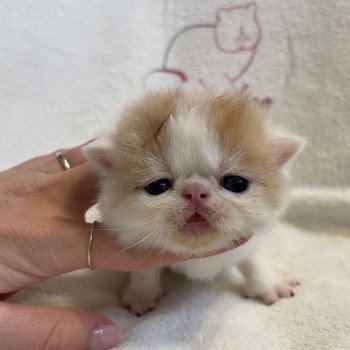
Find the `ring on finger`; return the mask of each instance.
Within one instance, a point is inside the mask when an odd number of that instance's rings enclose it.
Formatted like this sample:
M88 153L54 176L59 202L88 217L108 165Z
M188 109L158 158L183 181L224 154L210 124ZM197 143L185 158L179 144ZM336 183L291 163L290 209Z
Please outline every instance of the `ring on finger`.
M90 229L89 236L88 245L87 256L88 266L90 270L94 270L94 266L92 262L91 253L91 249L93 237L94 230L99 221L95 220L92 224Z
M62 152L59 151L55 153L55 156L58 161L62 167L64 171L71 169L71 167L69 163L66 158Z

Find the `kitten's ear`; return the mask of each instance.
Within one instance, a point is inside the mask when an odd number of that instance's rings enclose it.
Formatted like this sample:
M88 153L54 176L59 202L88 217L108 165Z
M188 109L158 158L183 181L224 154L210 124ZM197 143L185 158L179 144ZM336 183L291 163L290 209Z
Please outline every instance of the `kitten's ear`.
M105 174L112 170L113 166L113 144L111 138L107 137L101 137L93 141L83 148L82 151L84 155L96 168L99 171L103 174Z
M273 137L273 143L274 147L277 157L278 165L283 166L289 162L293 158L305 147L306 141L302 138L296 135L284 132L277 131L279 132L274 132Z

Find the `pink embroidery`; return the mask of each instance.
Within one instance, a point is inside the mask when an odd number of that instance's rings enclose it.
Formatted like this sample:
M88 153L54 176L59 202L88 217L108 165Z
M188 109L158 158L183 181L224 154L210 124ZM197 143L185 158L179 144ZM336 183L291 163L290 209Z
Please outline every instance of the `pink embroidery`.
M252 39L245 33L244 28L243 26L240 26L240 32L238 36L236 36L235 41L236 41L242 45L244 45L244 44L246 41Z
M204 77L196 76L189 66L186 71L177 67L170 66L169 59L172 51L181 37L182 43L185 39L185 44L190 45L193 35L197 35L198 31L187 38L188 33L195 30L207 30L207 35L212 31L212 42L202 42L210 49L215 47L218 53L213 55L214 60L222 55L245 55L239 56L238 63L234 64L220 64L220 60L217 61L217 68L215 68L215 62L211 62L211 71L218 71L232 88L243 76L247 72L254 61L260 43L262 38L262 28L258 16L258 6L254 1L239 5L219 8L216 12L216 17L214 23L206 23L187 25L176 33L170 40L165 49L161 66L149 72L145 78L145 82L152 75L156 73L164 73L176 77L183 83L189 82L189 74L202 86L207 87L210 82L210 78L206 81ZM265 105L269 105L273 102L269 97L259 101ZM248 30L245 26L248 21L252 24ZM232 16L235 16L235 21L232 21ZM245 16L246 11L250 16ZM244 11L243 15L238 11ZM237 35L232 36L236 31ZM223 58L227 61L227 56ZM239 26L237 28L237 21Z
M244 5L237 6L226 9L221 9L217 12L216 23L218 25L220 18L220 12L231 12L238 9L249 9L251 6L253 9L253 19L255 23L258 30L257 37L255 41L251 46L245 47L244 43L251 38L248 37L244 31L244 27L240 25L240 35L235 39L239 39L240 46L235 50L231 51L224 48L220 45L220 41L218 35L217 30L214 31L214 36L215 42L218 48L223 51L227 53L236 54L242 51L251 51L251 54L247 62L235 76L231 77L226 73L223 75L228 79L232 86L246 73L252 64L256 56L257 50L262 38L262 28L260 22L258 18L257 9L257 3L251 2ZM242 41L243 37L244 39L243 44Z
M151 74L159 72L173 74L177 76L181 79L182 82L186 82L188 81L188 77L186 73L178 69L170 68L167 67L167 63L171 49L178 38L180 36L188 31L189 31L196 28L213 28L213 24L198 24L196 25L190 25L185 27L175 34L170 40L165 50L164 54L161 68L157 68L153 70L148 73L145 79L146 80Z
M271 107L271 106L273 103L272 99L269 97L263 98L253 97L254 100L258 103L267 108ZM247 84L243 84L240 89L242 91L247 91L247 93L250 89L249 85Z

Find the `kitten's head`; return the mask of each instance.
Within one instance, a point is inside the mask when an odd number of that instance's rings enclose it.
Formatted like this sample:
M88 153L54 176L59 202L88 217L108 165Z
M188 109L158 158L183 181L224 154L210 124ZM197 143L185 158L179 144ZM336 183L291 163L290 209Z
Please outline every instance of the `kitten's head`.
M177 253L205 253L230 246L233 241L244 241L269 224L281 208L286 179L285 166L301 147L302 141L296 136L275 131L258 105L244 93L221 93L180 88L172 90L148 93L142 98L126 107L118 123L116 130L108 136L97 140L85 148L85 154L101 173L102 187L100 206L105 223L114 230L121 242L128 246L140 242L138 246L165 249Z

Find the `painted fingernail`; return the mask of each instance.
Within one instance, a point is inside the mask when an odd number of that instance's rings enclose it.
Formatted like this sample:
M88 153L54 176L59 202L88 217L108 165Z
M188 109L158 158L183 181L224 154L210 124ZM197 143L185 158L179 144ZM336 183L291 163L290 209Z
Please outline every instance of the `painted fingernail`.
M113 348L113 347L122 343L124 339L123 335L120 329L116 325L111 323L101 324L96 325L92 332L90 336L89 349L92 350L105 350Z

